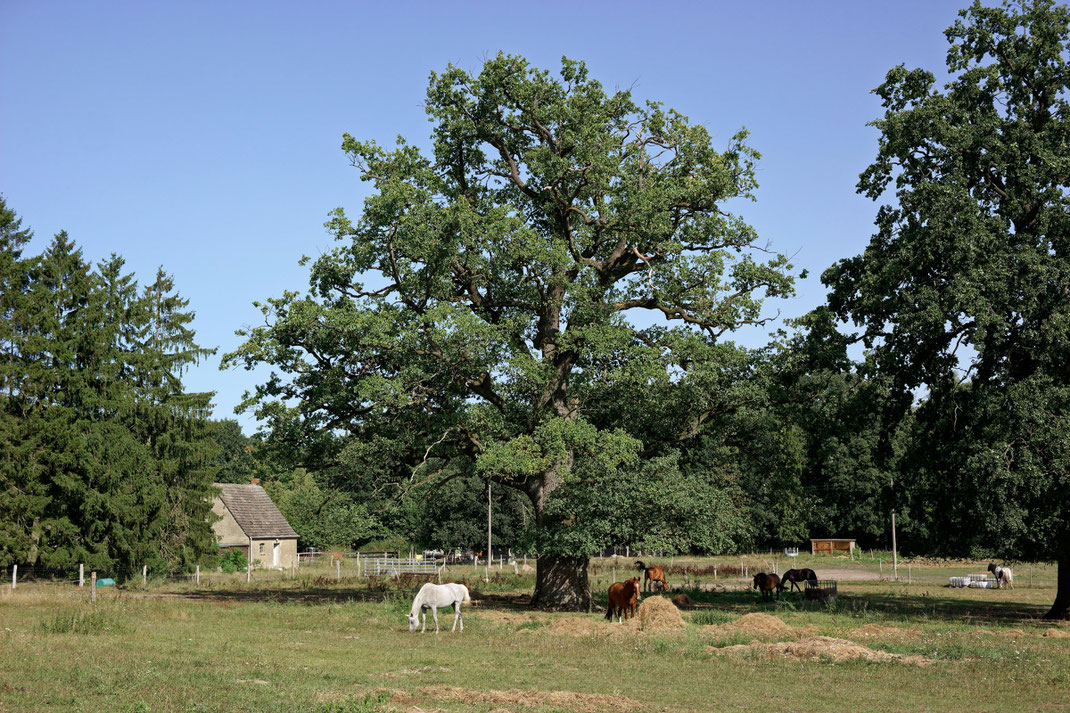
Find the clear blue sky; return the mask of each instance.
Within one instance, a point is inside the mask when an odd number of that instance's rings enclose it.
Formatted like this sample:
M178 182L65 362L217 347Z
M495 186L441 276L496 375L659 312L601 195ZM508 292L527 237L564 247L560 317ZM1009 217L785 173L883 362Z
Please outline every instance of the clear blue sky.
M741 125L752 130L751 144L763 153L757 204L742 207L759 234L811 272L795 299L768 307L788 317L800 315L824 299L819 274L835 260L860 252L868 241L877 205L853 193L857 177L876 153L877 132L865 124L881 114L872 90L895 64L926 67L940 76L947 45L942 33L962 5L954 2L788 2L600 3L424 2L63 2L4 0L0 6L0 191L37 236L30 251L39 252L55 232L66 229L93 262L117 252L143 282L162 264L198 315L194 323L201 344L229 352L240 343L233 330L261 319L251 302L307 286L307 269L296 264L302 254L317 255L332 244L322 226L328 211L340 205L357 215L366 189L339 149L342 132L390 144L398 133L425 146L431 129L421 107L429 73L452 63L474 71L497 50L525 56L538 66L556 70L562 55L587 61L593 75L608 86L633 85L636 98L659 100L707 126L722 146ZM216 391L216 417L227 417L257 376L241 371L218 371L219 355L186 375L189 389ZM764 344L764 333L741 334L742 343ZM239 417L248 434L256 428L250 416Z

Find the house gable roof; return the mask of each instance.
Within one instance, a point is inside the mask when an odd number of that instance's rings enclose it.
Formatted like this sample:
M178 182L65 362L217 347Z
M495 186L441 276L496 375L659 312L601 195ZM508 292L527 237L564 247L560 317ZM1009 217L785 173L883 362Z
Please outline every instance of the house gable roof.
M220 498L235 520L248 537L253 538L275 537L284 538L294 538L299 537L261 486L244 484L220 484L215 484L221 491Z

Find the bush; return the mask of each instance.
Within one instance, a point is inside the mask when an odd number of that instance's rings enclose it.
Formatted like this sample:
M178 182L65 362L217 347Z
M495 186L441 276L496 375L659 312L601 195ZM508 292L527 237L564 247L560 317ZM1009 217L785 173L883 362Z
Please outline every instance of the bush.
M222 554L219 565L223 572L231 573L245 570L248 564L247 558L237 549L231 549Z

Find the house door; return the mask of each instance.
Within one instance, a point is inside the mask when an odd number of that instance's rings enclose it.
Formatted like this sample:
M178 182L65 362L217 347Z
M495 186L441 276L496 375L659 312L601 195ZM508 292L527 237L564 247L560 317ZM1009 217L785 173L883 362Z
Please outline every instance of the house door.
M276 567L280 566L280 544L277 540L273 546L273 566Z

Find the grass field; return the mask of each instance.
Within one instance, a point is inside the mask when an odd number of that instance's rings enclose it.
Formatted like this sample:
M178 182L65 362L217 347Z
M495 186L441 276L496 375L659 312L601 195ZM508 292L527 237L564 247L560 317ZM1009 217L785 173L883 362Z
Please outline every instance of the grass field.
M1016 569L1016 590L947 589L947 576L983 571L978 563L915 563L908 582L882 581L878 559L799 558L798 565L837 575L840 595L835 603L807 602L798 594L765 604L738 574L722 574L727 567L739 567L739 558L673 560L668 583L678 591L684 586L697 607L684 611L682 629L647 628L607 622L600 614L553 614L528 611L523 604L532 584L531 575L516 577L508 566L483 583L472 568L453 569L447 578L468 581L475 601L465 614L465 632L452 634L453 613L439 612L443 633L409 634L404 616L413 595L408 583L333 578L332 570L303 570L298 578L260 572L248 586L240 576L205 578L201 587L172 583L103 590L93 606L86 591L63 585L34 584L0 590L0 711L122 711L143 713L273 711L328 713L390 711L560 712L565 711L837 711L1070 710L1070 628L1038 620L1054 598L1054 567L1042 565ZM805 641L816 634L861 644L889 660L839 659L832 652L811 658L771 653L748 644ZM792 628L777 632L729 630L742 615L756 612L774 616ZM611 560L592 566L592 588L603 593L614 573ZM771 562L751 555L743 566L771 570ZM619 559L616 577L631 576L630 560ZM718 579L707 570L719 564Z

